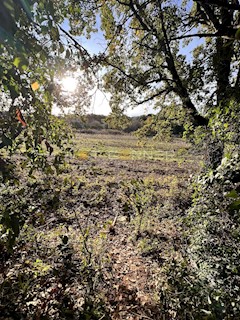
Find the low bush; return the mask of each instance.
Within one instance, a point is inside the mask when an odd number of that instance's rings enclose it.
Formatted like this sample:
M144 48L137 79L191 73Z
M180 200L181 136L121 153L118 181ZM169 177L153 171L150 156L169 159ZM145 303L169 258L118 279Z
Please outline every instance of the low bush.
M237 155L230 159L224 158L220 166L216 169L199 176L195 184L195 192L192 206L182 221L182 226L184 231L183 238L183 248L181 258L175 258L170 262L166 268L167 280L165 286L161 286L161 302L168 311L167 314L168 319L210 319L214 320L225 319L240 319L240 299L239 295L240 285L240 267L239 263L240 257L239 245L240 233L240 157Z

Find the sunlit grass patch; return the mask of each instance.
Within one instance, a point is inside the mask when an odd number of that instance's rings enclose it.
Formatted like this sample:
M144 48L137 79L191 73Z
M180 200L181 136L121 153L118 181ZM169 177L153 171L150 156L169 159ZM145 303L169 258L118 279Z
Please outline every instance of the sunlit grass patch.
M139 141L137 137L130 135L115 135L97 134L93 135L89 134L77 134L75 140L75 145L77 150L76 155L81 159L85 160L89 157L125 160L143 160L173 162L179 163L180 165L185 162L194 162L197 156L190 153L190 145L181 139L173 139L172 141L168 142L150 139L147 139L143 141Z
M129 160L131 157L131 150L129 149L123 149L120 154L120 159L125 160Z
M89 157L89 152L80 150L78 151L77 151L75 155L77 155L75 156L82 160L87 160Z

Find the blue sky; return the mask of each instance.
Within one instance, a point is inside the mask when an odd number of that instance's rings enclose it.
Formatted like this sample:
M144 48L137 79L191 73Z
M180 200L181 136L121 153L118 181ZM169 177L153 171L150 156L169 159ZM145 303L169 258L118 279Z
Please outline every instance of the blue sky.
M74 37L90 54L96 54L100 52L103 52L106 46L106 41L104 37L103 33L100 27L100 21L98 17L95 28L99 31L97 33L93 33L90 39L86 39L85 37ZM104 93L99 90L95 90L89 110L90 113L101 114L108 115L111 111L109 106L109 102L110 96L108 93ZM188 61L191 61L192 57L192 51L197 45L202 44L204 40L196 37L192 39L192 41L186 46L181 48L180 52L184 55L186 55ZM151 113L156 113L156 111L151 107L140 106L133 109L129 109L126 113L130 116L134 116ZM67 19L62 26L65 30L69 30L69 25ZM196 30L191 30L195 33Z
M84 38L86 37L81 37L79 36L74 38L91 54L96 54L102 51L104 51L106 44L106 42L103 34L100 28L100 23L101 22L97 21L96 27L99 31L97 33L93 33L91 38L89 39ZM94 92L89 110L89 113L91 113L107 115L111 112L111 110L109 106L109 101L110 97L109 94L101 92L102 91L94 89ZM67 31L69 31L69 24L67 20L66 19L62 25L62 27Z
M93 33L91 38L87 39L84 37L74 37L90 54L95 54L104 51L106 45L106 41L104 37L103 33L100 28L100 22L101 21L97 20L96 28L98 29L98 33ZM93 90L95 91L92 98L91 105L89 109L89 113L108 115L111 111L109 104L110 94L101 92L100 90ZM135 108L127 110L127 116L136 116L144 114L153 113L157 112L150 107L139 106ZM62 26L65 30L69 31L69 25L67 19Z

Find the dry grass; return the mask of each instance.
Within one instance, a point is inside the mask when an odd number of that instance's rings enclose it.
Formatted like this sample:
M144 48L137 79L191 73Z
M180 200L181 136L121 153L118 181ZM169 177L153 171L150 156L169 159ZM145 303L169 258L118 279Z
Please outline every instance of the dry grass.
M7 310L14 307L13 299L18 299L19 289L3 288L5 283L17 282L18 274L26 271L29 276L27 285L28 297L22 292L20 304L23 314L32 313L26 320L39 313L43 302L47 319L66 319L58 312L64 306L52 307L52 300L71 293L71 306L64 307L71 309L73 320L83 307L84 296L89 288L89 282L94 281L94 294L103 300L108 311L101 313L98 319L107 319L108 312L110 319L161 319L161 311L158 306L158 278L162 271L161 266L168 257L178 253L180 233L177 218L181 211L178 202L189 200L188 179L191 173L196 173L196 165L201 157L191 154L189 145L178 139L168 143L147 141L146 145L141 145L136 137L127 135L93 135L81 134L76 136L75 156L71 158L63 173L51 184L60 191L58 209L39 208L33 223L29 220L28 227L22 231L17 247L20 255L16 251L10 263L4 267L5 279L2 279L2 290L5 294L0 310L5 315ZM68 248L71 252L71 262L64 272L64 261L61 243L64 236L68 237ZM48 289L52 287L61 288L48 299ZM145 197L144 210L138 212L138 203ZM91 263L92 274L86 273ZM12 298L8 300L9 291ZM63 283L62 277L67 280ZM14 271L16 276L11 276Z

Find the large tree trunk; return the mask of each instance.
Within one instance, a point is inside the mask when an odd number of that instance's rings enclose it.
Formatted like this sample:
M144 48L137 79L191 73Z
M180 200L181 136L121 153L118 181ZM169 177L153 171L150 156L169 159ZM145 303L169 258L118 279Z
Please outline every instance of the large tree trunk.
M231 63L234 52L233 47L233 40L228 39L224 39L220 37L216 41L216 50L215 59L214 63L216 72L217 88L216 95L217 93L217 101L218 105L222 103L227 103L229 96L229 90L230 88L229 79L231 67ZM231 27L233 20L233 11L223 8L220 9L221 15L220 19L221 23L217 31L221 32L221 30L227 29Z
M170 44L165 26L164 19L164 14L162 10L161 5L159 5L160 9L160 16L163 34L164 36L164 42L162 42L160 38L159 40L159 44L163 47L168 68L176 85L175 90L175 91L181 99L184 107L187 111L188 109L189 116L195 126L206 126L208 123L208 119L207 119L200 114L199 113L192 101L189 94L187 89L184 85L180 77L176 67L173 55L171 49Z

